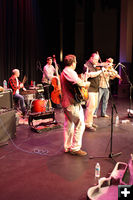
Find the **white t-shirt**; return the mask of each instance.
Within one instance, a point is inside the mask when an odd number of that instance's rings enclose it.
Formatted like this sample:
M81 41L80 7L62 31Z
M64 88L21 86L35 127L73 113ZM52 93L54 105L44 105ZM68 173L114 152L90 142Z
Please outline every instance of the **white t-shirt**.
M43 78L45 78L49 81L51 82L52 79L54 75L55 71L55 69L53 65L48 65L48 64L44 66L43 71Z
M18 88L19 84L18 77L17 79L16 77L17 86ZM16 94L19 94L19 89L17 89L16 92Z

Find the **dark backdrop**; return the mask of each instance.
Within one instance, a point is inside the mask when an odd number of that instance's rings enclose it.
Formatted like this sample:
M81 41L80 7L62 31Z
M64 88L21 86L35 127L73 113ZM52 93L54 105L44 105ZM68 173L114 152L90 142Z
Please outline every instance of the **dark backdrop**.
M0 86L5 78L7 81L11 74L12 68L19 68L21 73L20 77L20 81L26 73L28 79L27 84L29 84L32 79L37 83L41 83L42 73L37 67L38 62L42 68L46 61L46 57L55 54L61 69L63 68L63 64L60 58L60 52L61 44L63 47L63 56L69 53L75 53L75 47L80 41L83 45L83 53L80 48L80 46L76 55L78 60L77 71L82 72L82 65L86 59L88 59L90 55L93 51L99 50L104 60L107 57L114 57L117 62L119 55L118 56L119 48L119 31L120 9L120 0L117 1L113 0L56 0L50 0L46 1L42 0L0 0ZM113 22L109 31L107 36L106 32L108 28L107 26L102 33L102 28L99 23L103 23L103 19L99 19L96 17L99 11L99 8L101 13L103 13L111 17L109 12L113 11L113 19L115 19L115 24ZM78 36L78 32L75 32L75 23L82 23L84 33L82 38L78 37L75 40L75 34ZM83 20L81 21L76 19L75 13L78 13L77 7L82 9ZM106 44L109 36L114 38L114 43L106 48ZM80 57L81 52L84 55ZM79 18L81 17L79 12ZM105 16L104 19L106 21Z

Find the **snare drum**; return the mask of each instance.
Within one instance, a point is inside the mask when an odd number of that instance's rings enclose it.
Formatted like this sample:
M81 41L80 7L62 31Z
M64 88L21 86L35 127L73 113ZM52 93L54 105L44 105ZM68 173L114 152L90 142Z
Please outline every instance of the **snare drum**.
M48 100L40 99L34 99L31 103L31 112L45 112L47 110L47 106Z

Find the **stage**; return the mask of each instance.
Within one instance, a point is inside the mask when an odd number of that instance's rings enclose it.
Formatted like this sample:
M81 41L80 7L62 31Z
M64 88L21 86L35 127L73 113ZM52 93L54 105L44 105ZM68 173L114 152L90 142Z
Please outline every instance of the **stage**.
M8 145L0 147L0 199L3 200L53 200L87 200L87 193L88 189L96 184L96 181L94 175L94 169L97 162L99 162L101 167L101 177L109 177L117 162L123 162L128 163L130 158L130 154L133 153L133 118L128 118L127 109L129 109L129 98L118 98L116 95L113 102L116 106L120 120L120 124L116 127L113 123L113 132L112 149L114 154L120 152L122 153L118 157L109 158L110 150L111 124L111 118L105 118L99 117L100 111L98 112L98 118L93 119L98 126L98 127L96 132L91 132L85 131L83 137L83 142L82 149L88 152L88 155L84 157L73 156L68 153L64 153L63 146L63 129L64 117L63 110L55 108L55 118L60 125L60 127L55 129L46 131L39 133L34 132L28 124L28 120L20 120L19 124L16 128L16 137L11 140L8 140ZM111 102L109 101L107 114L111 116ZM116 115L114 110L114 124ZM97 158L101 156L105 158Z

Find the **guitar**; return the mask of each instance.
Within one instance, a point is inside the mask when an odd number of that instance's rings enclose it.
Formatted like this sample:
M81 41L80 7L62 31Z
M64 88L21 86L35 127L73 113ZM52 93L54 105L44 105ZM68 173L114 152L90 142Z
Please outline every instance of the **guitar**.
M75 100L79 103L83 101L87 101L89 97L88 90L88 88L82 86L82 87L76 84L75 83L74 88ZM80 74L78 75L80 79L85 80L83 81L87 82L87 77L82 74Z
M84 102L82 101L87 101L89 97L88 93L88 89L84 87L78 86L80 85L75 84L74 87L74 96L77 103Z

